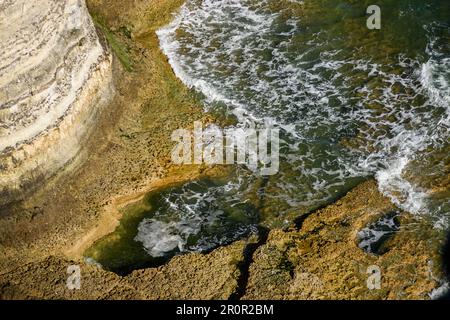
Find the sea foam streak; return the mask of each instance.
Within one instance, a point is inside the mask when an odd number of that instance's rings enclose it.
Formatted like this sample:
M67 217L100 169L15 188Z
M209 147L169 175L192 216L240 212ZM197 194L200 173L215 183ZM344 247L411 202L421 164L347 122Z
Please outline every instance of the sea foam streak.
M282 170L276 179L267 181L265 197L267 206L281 215L292 210L311 209L334 199L337 193L347 190L353 180L359 177L375 176L383 193L391 198L397 206L412 213L430 215L441 221L448 212L448 203L433 203L430 197L430 185L421 181L436 173L435 150L448 151L449 131L449 51L436 38L433 25L427 27L429 42L427 51L428 61L424 62L406 52L389 58L382 52L374 57L365 55L356 44L362 39L350 39L356 43L354 48L348 48L347 40L334 34L327 24L318 32L287 10L275 11L270 8L270 0L206 0L201 1L187 1L171 23L157 32L162 50L167 56L176 75L188 86L205 95L205 108L227 108L229 112L237 116L243 126L250 122L267 123L282 130Z

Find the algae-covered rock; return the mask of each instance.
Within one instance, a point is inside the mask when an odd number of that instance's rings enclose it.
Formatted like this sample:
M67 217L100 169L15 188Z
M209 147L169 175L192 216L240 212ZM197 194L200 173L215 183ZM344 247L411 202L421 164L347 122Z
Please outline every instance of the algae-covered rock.
M240 267L245 258L245 249L254 239L252 238L248 241L238 241L226 247L220 248L208 254L195 253L174 257L168 264L158 268L153 268L135 271L127 276L123 277L111 272L105 271L97 266L72 261L59 257L49 257L42 260L25 265L9 273L2 275L0 279L0 299L152 299L228 299L237 289L241 274ZM79 289L70 290L66 283L71 283L70 277L74 273L68 273L69 266L79 266L81 280Z
M244 252L247 242L245 241L239 241L229 246L220 248L207 255L203 255L198 253L175 257L166 265L157 269L150 269L134 271L126 278L129 284L140 292L143 298L150 299L228 299L238 289L238 281L241 275L240 266L244 261ZM120 294L112 297L113 298L121 298Z
M375 181L369 181L359 186L338 202L314 213L305 220L300 229L291 231L273 230L269 235L268 242L255 252L244 299L427 299L431 291L438 286L439 242L443 235L424 220L420 220L406 213L399 213L400 228L389 237L384 244L383 254L379 255L366 252L358 246L358 231L397 208L378 192ZM376 280L379 269L381 275L378 289ZM373 269L377 274L372 275Z

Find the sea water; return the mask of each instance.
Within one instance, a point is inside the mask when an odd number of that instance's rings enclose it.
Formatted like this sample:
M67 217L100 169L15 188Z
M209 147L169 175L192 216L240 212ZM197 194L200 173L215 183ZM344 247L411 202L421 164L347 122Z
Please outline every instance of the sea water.
M268 177L260 177L239 166L226 183L191 182L159 195L161 205L145 212L134 232L133 241L151 257L160 257L175 252L204 251L250 234L259 224L269 228L287 226L297 217L334 201L366 178L375 177L380 191L402 210L430 220L439 228L447 228L450 216L450 194L448 178L450 174L450 86L450 2L446 0L421 1L411 0L381 0L377 2L381 9L381 30L369 30L366 25L368 1L310 0L188 0L170 24L157 32L162 50L167 56L176 75L189 87L201 94L205 111L217 112L236 119L236 126L258 125L275 127L281 131L279 174Z

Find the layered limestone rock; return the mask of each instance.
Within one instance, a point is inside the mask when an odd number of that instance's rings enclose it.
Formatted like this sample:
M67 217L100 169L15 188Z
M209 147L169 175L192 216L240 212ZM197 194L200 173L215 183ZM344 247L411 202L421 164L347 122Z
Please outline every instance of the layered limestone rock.
M16 0L0 0L0 205L7 203L66 164L79 153L82 142L92 127L101 107L105 105L112 93L112 58L105 46L101 43L83 0L40 0L36 1Z

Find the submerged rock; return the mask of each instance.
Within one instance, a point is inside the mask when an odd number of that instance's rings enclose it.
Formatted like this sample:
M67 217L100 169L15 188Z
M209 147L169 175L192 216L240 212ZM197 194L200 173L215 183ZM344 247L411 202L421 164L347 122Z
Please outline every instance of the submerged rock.
M50 175L74 158L80 150L81 143L92 127L98 113L108 100L112 92L112 57L99 38L84 1L76 0L43 0L37 1L8 0L0 2L0 193L0 206L21 195L36 183Z

